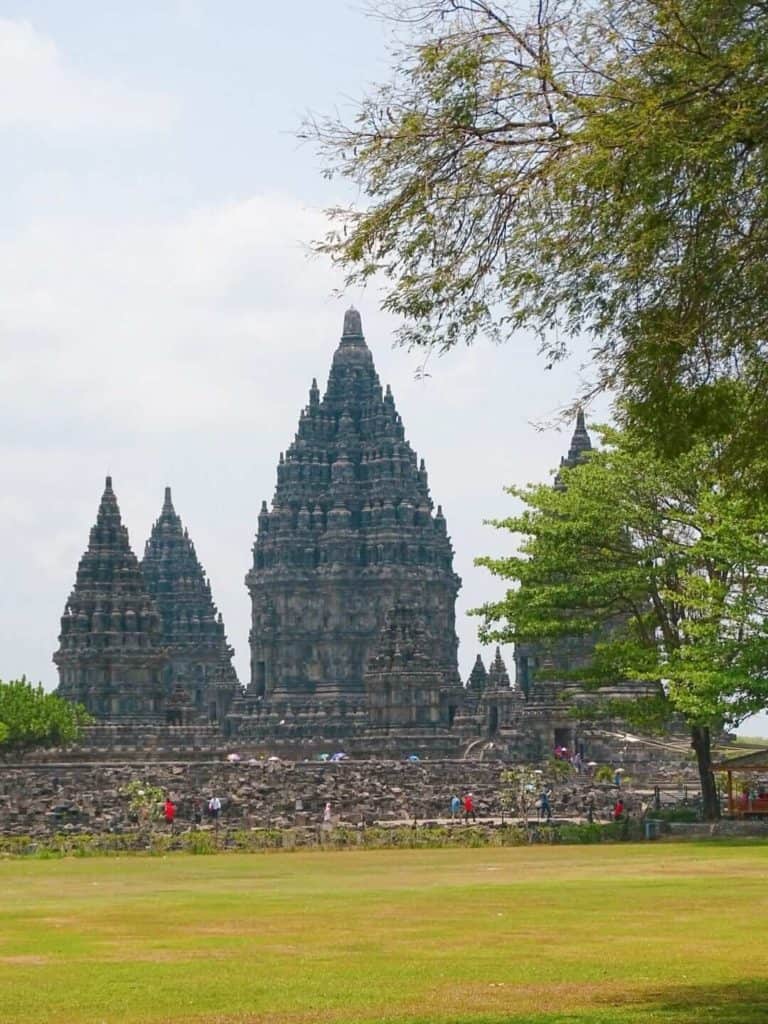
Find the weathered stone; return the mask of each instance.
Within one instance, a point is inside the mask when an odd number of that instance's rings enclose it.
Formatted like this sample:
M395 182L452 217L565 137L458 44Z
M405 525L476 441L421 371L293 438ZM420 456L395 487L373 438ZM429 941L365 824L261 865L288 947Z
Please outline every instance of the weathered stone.
M95 523L90 533L89 544L78 566L75 584L62 616L59 648L53 659L59 671L59 695L83 704L92 714L111 718L147 721L162 720L170 690L162 678L168 655L163 647L159 614L149 594L122 522L111 480L108 476Z
M166 718L171 723L180 725L192 722L223 722L231 701L240 690L232 662L233 651L227 642L223 621L212 599L210 584L196 554L195 547L173 506L170 487L166 487L161 513L153 526L141 564L143 576L161 617L164 641L169 660L164 672L164 683L171 693L166 710Z

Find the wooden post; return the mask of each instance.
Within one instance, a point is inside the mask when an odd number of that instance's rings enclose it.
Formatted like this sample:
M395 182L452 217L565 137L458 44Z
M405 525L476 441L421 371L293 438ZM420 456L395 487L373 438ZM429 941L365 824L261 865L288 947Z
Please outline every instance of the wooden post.
M727 774L728 786L728 808L729 816L733 817L734 813L733 798L733 778L732 771L728 770Z

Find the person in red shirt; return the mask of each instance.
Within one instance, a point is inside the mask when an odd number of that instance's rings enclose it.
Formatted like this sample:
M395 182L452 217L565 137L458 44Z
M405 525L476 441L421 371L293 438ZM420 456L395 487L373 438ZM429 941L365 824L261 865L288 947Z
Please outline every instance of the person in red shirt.
M167 797L164 804L164 818L169 827L172 828L174 823L176 811L176 807L170 797Z
M473 794L470 792L465 795L463 799L464 815L467 823L471 815L473 821L476 821L476 815Z
M613 817L615 821L619 821L623 819L624 813L624 805L623 801L620 796L616 801L613 811Z

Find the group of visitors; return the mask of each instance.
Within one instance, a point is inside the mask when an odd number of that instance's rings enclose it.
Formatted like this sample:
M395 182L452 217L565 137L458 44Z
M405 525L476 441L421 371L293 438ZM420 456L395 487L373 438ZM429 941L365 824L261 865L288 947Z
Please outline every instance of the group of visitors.
M474 797L472 792L468 792L461 798L455 794L451 797L450 805L451 817L454 820L458 818L463 814L464 821L468 823L470 816L474 823L477 819Z
M572 755L567 747L559 745L554 747L553 754L554 759L569 762L578 775L584 771L585 765L581 751L577 749Z
M219 797L214 794L208 800L206 805L201 798L194 798L192 806L192 820L194 825L198 826L202 824L204 808L212 821L217 827L222 808L222 803ZM173 830L177 812L177 805L169 794L167 795L163 805L163 817L170 830Z

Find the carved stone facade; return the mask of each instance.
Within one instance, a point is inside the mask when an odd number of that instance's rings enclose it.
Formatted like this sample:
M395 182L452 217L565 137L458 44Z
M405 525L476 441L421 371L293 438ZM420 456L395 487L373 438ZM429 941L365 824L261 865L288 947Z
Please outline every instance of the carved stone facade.
M272 507L262 504L247 585L252 604L250 685L242 692L235 675L224 627L193 544L174 509L169 488L140 566L130 548L109 479L62 621L58 664L61 696L80 701L105 723L94 730L95 747L102 729L120 730L119 744L150 742L175 750L187 743L193 756L226 743L299 753L342 748L351 754L455 756L474 751L519 761L544 759L557 745L599 759L620 756L621 723L578 720L578 708L595 697L566 679L568 671L590 657L593 647L588 639L521 645L515 650L516 682L512 682L498 647L488 671L479 655L464 687L458 676L454 602L461 582L453 570L453 552L440 506L434 511L425 466L409 445L390 389L382 390L357 311L348 310L323 397L314 380L293 443L280 458ZM581 412L563 466L574 466L592 446ZM607 692L629 697L647 689L626 684Z
M187 724L192 721L222 721L239 687L232 663L233 649L228 645L222 618L212 599L210 584L196 554L195 547L174 508L170 488L166 488L163 506L146 544L141 569L149 592L160 614L164 641L169 660L164 672L165 688L172 693L167 710L168 721L174 724Z
M88 547L78 566L74 588L67 601L61 621L60 646L53 659L59 671L59 695L83 704L96 717L162 721L170 691L164 676L168 658L164 647L160 618L150 596L137 559L130 547L128 533L122 522L111 479L107 477L95 524L90 532Z
M436 729L450 729L463 696L461 689L453 683L453 666L440 664L440 645L434 636L428 633L420 616L412 608L397 606L388 615L375 652L367 665L365 680L368 703L368 723L370 728L398 732L413 730L428 733Z
M335 353L324 396L314 380L294 440L279 463L272 509L261 508L251 570L245 578L252 602L251 681L247 694L252 712L277 708L278 723L288 715L334 717L340 705L357 711L364 704L366 668L379 643L381 631L394 607L406 607L419 617L430 636L434 668L441 673L444 686L459 689L454 605L460 582L452 567L453 553L440 506L434 513L425 467L405 439L403 425L389 387L384 393L363 335L359 312L347 311L341 341ZM252 707L255 699L265 702L261 708Z

